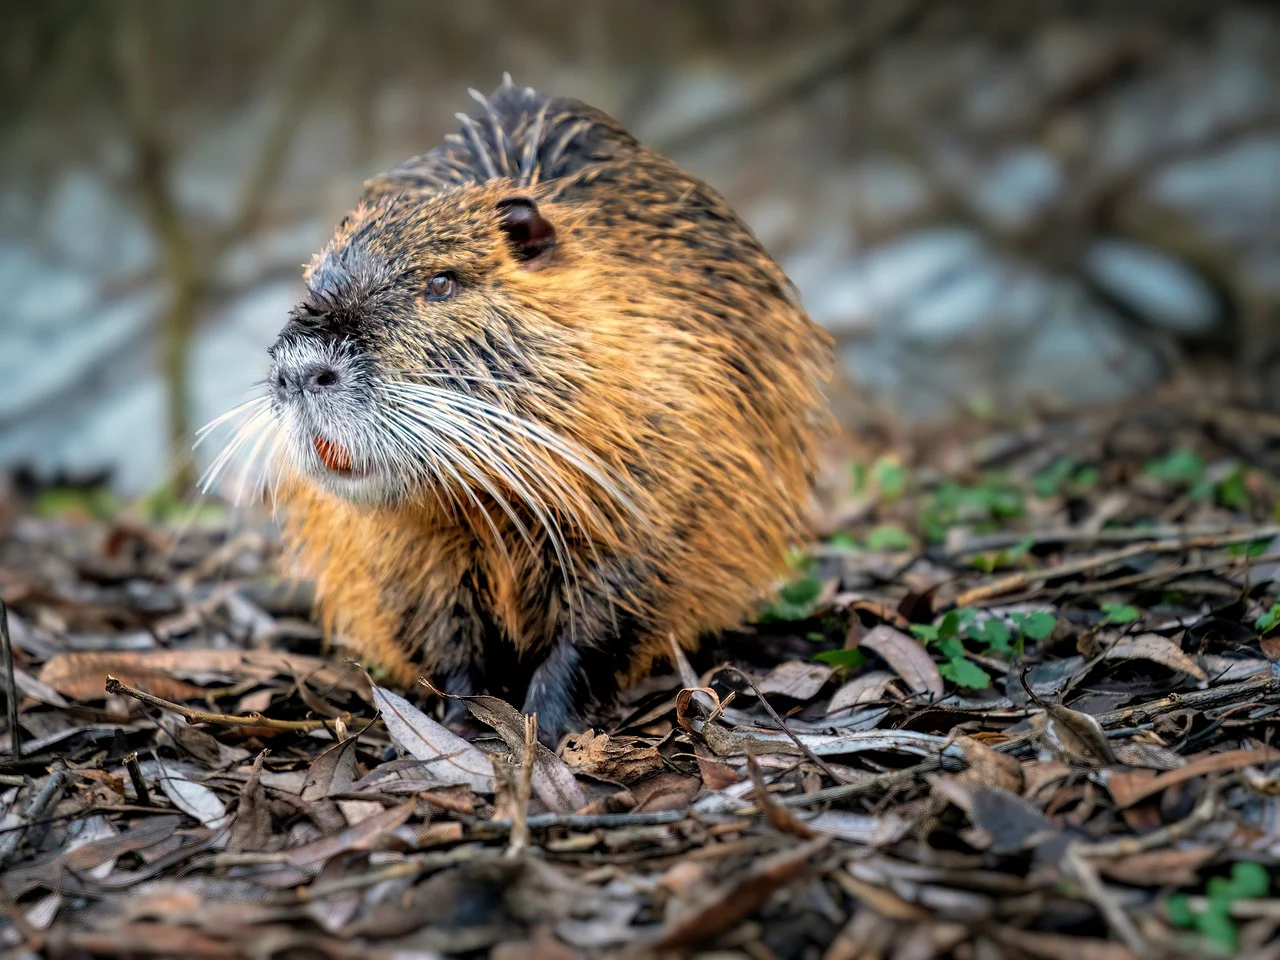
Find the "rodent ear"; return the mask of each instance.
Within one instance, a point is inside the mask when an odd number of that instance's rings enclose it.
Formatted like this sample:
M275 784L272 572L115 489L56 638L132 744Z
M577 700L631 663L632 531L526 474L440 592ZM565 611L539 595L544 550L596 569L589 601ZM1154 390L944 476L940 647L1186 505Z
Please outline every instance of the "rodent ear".
M502 199L496 205L501 215L500 226L506 235L510 247L517 260L524 264L531 265L549 254L556 242L556 234L553 225L543 217L535 202L529 198L516 196Z

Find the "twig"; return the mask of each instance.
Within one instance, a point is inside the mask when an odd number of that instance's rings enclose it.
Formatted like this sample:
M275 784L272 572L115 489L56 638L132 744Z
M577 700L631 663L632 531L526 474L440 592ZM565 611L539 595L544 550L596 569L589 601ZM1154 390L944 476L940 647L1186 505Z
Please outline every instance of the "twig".
M845 780L838 775L820 758L789 728L749 676L736 667L727 665L726 669L738 674L745 682L749 684L759 701L785 734L789 737L808 759L820 770L837 784L844 784Z
M36 821L43 817L46 811L57 803L66 785L68 777L68 768L62 760L57 760L51 768L49 776L39 791L35 792L19 816L22 825L0 839L0 866L4 865L13 855L27 831Z
M144 807L151 807L151 801L146 783L141 771L137 753L133 752L124 757L124 763L130 777L138 804Z
M1028 587L1039 582L1084 573L1101 566L1107 566L1149 554L1177 552L1192 549L1205 549L1229 546L1280 535L1280 527L1271 526L1225 535L1181 537L1136 544L1117 550L1094 554L1051 567L1007 575L963 592L955 600L955 607L971 606L985 600Z
M7 714L11 745L11 752L15 761L23 758L19 720L19 699L15 676L14 659L9 628L7 608L0 597L0 651L3 655L4 665L4 680Z
M198 710L160 698L125 684L114 677L108 675L105 688L108 693L126 695L152 706L173 712L185 718L190 722L203 723L217 723L231 726L260 727L301 732L309 732L319 729L325 729L337 734L336 726L338 722L351 719L349 714L333 720L324 719L292 721L268 718L256 713L245 716L216 713Z
M1280 694L1280 676L1267 676L1185 694L1172 694L1161 699L1099 715L1095 718L1104 729L1142 725L1174 709L1201 710L1244 702L1261 702L1265 696ZM776 798L777 803L787 806L802 806L848 799L911 783L923 774L942 769L944 761L940 758L931 758L913 766L855 783L819 790L812 793ZM1035 744L1035 737L1030 734L1022 734L995 746L994 751L1016 755ZM961 763L957 759L947 758L948 762Z
M1172 580L1183 576L1214 571L1226 566L1250 567L1280 561L1280 551L1249 557L1231 557L1218 560L1180 566L1168 566L1120 577L1100 581L1066 585L1060 589L1063 595L1077 595L1100 592L1136 585L1149 581L1158 581L1165 578Z
M533 763L537 746L537 718L536 714L525 717L525 733L524 751L518 784L509 843L505 856L513 859L519 857L527 847L529 838L528 807L532 793L532 783Z
M1114 896L1107 891L1092 864L1080 855L1077 844L1069 844L1063 856L1062 865L1065 871L1076 877L1087 897L1103 915L1116 934L1139 956L1148 956L1150 952L1148 945Z
M941 552L942 556L951 558L1012 547L1030 538L1032 545L1098 543L1128 543L1189 537L1227 537L1246 533L1250 539L1267 539L1269 529L1280 532L1280 527L1247 529L1237 525L1188 525L1160 524L1145 528L1089 530L1081 528L1060 528L1019 533L1015 531L1005 531L988 534L970 534L965 536L962 542Z
M1126 857L1162 847L1184 839L1201 826L1214 820L1217 812L1219 796L1223 781L1219 780L1212 783L1205 795L1189 815L1183 819L1145 834L1111 841L1091 843L1077 843L1072 845L1080 857L1091 858L1113 858Z

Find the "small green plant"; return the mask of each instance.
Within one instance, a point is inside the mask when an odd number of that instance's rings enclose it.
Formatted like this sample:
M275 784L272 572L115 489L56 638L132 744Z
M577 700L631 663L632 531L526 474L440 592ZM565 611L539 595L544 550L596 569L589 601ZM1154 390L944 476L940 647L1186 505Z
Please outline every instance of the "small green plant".
M841 530L831 535L828 539L829 545L843 549L858 549L858 542L855 536L851 532Z
M823 590L823 581L810 574L806 573L781 588L778 598L761 616L761 622L782 621L803 621L813 616L817 601Z
M893 457L881 456L873 463L870 472L870 478L881 498L889 503L901 498L906 490L909 478L907 469Z
M911 548L911 540L908 534L901 527L894 525L880 525L869 532L866 538L867 549L875 551L904 550Z
M1051 635L1057 622L1053 615L1045 612L1014 612L1008 616L1012 626L1000 618L992 616L980 621L976 609L965 608L948 612L938 624L914 624L910 631L928 645L935 647L947 660L939 666L939 674L960 686L975 689L984 689L990 686L991 676L979 665L970 659L964 641L980 645L982 655L1005 658L1022 656L1025 639L1042 640Z
M1188 895L1180 894L1170 897L1167 906L1169 918L1174 925L1186 929L1195 929L1207 938L1231 952L1236 951L1238 940L1237 928L1231 916L1232 905L1239 900L1260 899L1268 895L1271 883L1267 869L1257 862L1241 861L1233 864L1230 877L1211 877L1206 888L1207 906L1202 910L1193 910Z
M1103 625L1123 625L1132 623L1140 619L1141 615L1139 610L1131 605L1116 603L1103 603L1100 608L1105 615Z
M1225 465L1225 472L1216 477L1218 470L1210 471L1204 460L1192 450L1180 448L1166 456L1149 462L1144 471L1148 476L1163 483L1186 488L1187 498L1194 500L1205 500L1212 498L1223 507L1239 511L1247 510L1252 502L1246 481L1249 473L1247 466L1237 461L1232 461Z
M1178 448L1166 456L1149 461L1145 468L1144 473L1151 478L1163 483L1186 485L1193 485L1204 479L1207 467L1203 459L1194 451L1187 448Z
M1275 603L1266 611L1255 620L1255 628L1262 634L1267 634L1273 631L1280 623L1280 603Z
M978 530L987 531L995 529L1000 521L1021 516L1024 509L1023 493L1010 479L1001 474L989 474L975 485L963 485L952 482L943 483L935 490L922 507L920 517L920 528L931 541L939 542L944 539L949 528L960 523L968 523Z
M1052 614L1042 611L1027 612L1023 611L1016 611L1009 615L1016 629L1027 638L1036 641L1042 641L1051 636L1057 624L1057 620Z
M1030 549L1036 543L1033 535L1027 535L1011 547L992 553L978 554L971 560L974 567L987 573L1015 565Z
M1062 494L1078 495L1091 489L1096 486L1099 476L1097 468L1089 465L1081 465L1072 458L1063 456L1057 459L1047 468L1033 478L1032 489L1036 496L1045 499Z
M842 668L852 671L858 669L866 663L866 655L857 649L837 649L835 650L823 651L815 654L813 659L837 668Z

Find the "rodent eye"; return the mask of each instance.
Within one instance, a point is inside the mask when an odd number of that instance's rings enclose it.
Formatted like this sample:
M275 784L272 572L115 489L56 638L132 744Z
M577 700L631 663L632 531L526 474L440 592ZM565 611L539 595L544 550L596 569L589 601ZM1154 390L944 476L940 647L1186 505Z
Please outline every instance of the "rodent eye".
M456 279L452 273L440 273L431 277L427 285L428 298L435 300L449 299L456 293Z

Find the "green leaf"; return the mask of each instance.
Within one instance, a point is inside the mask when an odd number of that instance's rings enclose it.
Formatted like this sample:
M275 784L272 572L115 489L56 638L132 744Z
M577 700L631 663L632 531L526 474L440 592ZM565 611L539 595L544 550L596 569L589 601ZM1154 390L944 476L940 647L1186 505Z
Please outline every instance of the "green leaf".
M854 670L863 666L866 661L866 655L862 651L855 649L839 649L837 650L823 651L814 655L814 659L832 666Z
M1226 907L1216 903L1211 902L1208 909L1198 914L1195 919L1195 926L1201 933L1234 954L1237 943L1237 931Z
M1057 621L1055 616L1043 611L1029 612L1017 612L1010 616L1019 631L1029 639L1041 642L1051 636L1056 626Z
M1115 603L1105 603L1100 606L1106 616L1104 622L1114 624L1128 624L1136 621L1141 618L1140 610L1130 605Z
M1236 899L1256 899L1266 897L1270 892L1271 878L1266 868L1259 863L1251 861L1238 861L1233 865L1231 875L1231 887Z
M821 594L823 590L823 582L818 578L811 576L805 576L786 585L780 591L780 597L786 603L798 606L802 606L813 603Z
M1152 478L1165 483L1192 484L1202 479L1206 470L1205 462L1195 451L1185 448L1179 448L1165 457L1151 461L1146 465L1145 473Z
M871 477L882 498L888 501L894 501L901 498L906 489L908 474L906 468L889 456L882 456L873 463L871 470Z
M852 533L848 531L838 531L832 534L828 541L831 546L843 549L858 549L858 542Z
M1033 491L1039 498L1046 499L1057 495L1076 467L1076 462L1068 457L1060 457L1049 467L1037 475L1033 481Z
M1280 621L1280 602L1272 605L1269 609L1256 619L1255 623L1255 627L1261 634L1266 634L1272 631Z
M939 627L931 624L911 624L909 628L911 633L918 638L927 643L936 642L940 636Z
M867 535L866 542L867 548L871 550L905 550L911 548L911 540L909 536L902 528L892 525L883 525L875 528Z
M1073 480L1074 486L1082 491L1086 491L1090 490L1096 486L1099 480L1099 472L1097 468L1093 466L1084 466L1076 474Z
M852 463L853 486L853 493L860 496L865 493L868 479L868 470L865 464L860 461L856 461Z
M939 665L939 672L945 678L950 680L959 686L971 689L984 689L990 687L991 681L989 674L979 666L966 658L961 657L952 659Z
M1217 499L1220 504L1225 507L1242 511L1247 509L1252 501L1245 485L1246 469L1241 465L1236 465L1230 474L1219 483L1217 490Z
M1182 928L1191 928L1195 924L1196 916L1191 909L1189 894L1175 894L1168 899L1166 908L1170 922L1175 926Z
M996 618L992 617L977 626L969 628L967 632L969 637L978 642L987 644L991 649L1002 653L1009 653L1012 637L1012 631L1004 622Z
M944 656L950 660L964 659L965 655L965 650L962 642L958 637L950 636L944 636L939 639L935 645Z

